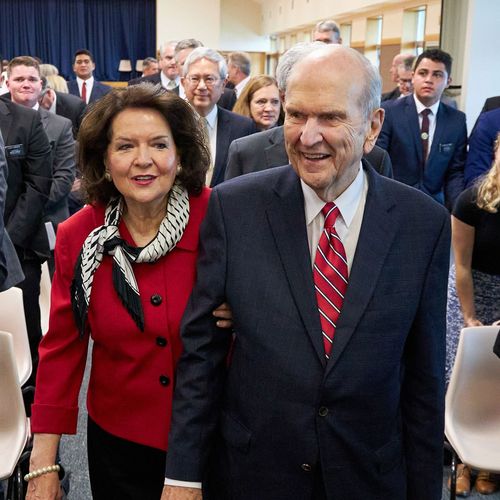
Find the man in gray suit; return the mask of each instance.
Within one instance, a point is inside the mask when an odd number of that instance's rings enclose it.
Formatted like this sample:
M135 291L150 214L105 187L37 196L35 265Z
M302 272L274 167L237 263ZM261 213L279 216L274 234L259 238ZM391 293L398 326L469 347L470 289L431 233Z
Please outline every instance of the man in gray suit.
M3 216L4 212L6 196L8 170L5 155L3 138L0 131L0 292L14 286L24 280L24 276L15 249L5 228Z
M229 147L227 165L225 175L225 180L233 178L243 174L259 171L288 164L289 160L285 148L283 127L281 126L234 140ZM322 42L318 41L313 43L299 43L287 51L280 59L276 71L276 76L282 102L284 104L287 80L291 70L295 63L312 51L322 46ZM376 145L364 158L381 174L392 178L392 165L388 153Z

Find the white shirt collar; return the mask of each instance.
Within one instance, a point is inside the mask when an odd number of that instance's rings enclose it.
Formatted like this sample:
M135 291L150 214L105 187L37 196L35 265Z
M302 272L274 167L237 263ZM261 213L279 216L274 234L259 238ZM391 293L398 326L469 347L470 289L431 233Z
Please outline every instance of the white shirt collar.
M240 82L234 87L237 97L239 97L239 96L249 81L250 80L250 76L248 76Z
M164 71L160 71L161 84L163 88L167 89L168 87L169 82L173 81L175 82L175 86L179 86L180 82L180 77L175 78L174 80L170 80L163 72Z
M414 93L413 96L415 103L417 111L417 114L420 114L425 109L430 109L433 116L436 116L437 114L440 103L440 100L439 100L431 106L426 106L422 103L421 103Z
M218 113L218 109L217 105L215 105L208 115L205 118L210 128L210 129L214 129L214 128L216 124Z
M358 172L354 180L334 201L346 226L349 227L353 219L363 192L365 177L363 173L363 169L360 161ZM314 190L301 180L301 184L304 197L304 203L306 219L306 224L310 224L314 220L324 207L325 201L318 197Z
M87 87L92 86L93 86L94 81L94 77L92 76L86 80L84 80L77 76L76 80L77 80L80 89L82 85L85 81Z

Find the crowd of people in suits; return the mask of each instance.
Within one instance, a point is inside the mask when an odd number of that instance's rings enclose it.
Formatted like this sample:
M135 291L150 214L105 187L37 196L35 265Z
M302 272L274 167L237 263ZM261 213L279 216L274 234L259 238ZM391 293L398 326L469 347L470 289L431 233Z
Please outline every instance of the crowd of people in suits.
M21 287L34 370L29 383L36 386L32 423L35 439L31 471L39 471L55 463L60 434L76 432L77 401L89 338L94 340L93 372L89 397L89 459L94 499L135 491L136 498L193 499L212 499L331 498L331 492L360 497L440 499L444 389L452 369L460 328L500 320L500 166L500 97L488 98L469 139L465 115L444 92L451 83L452 56L439 49L395 56L390 72L395 89L382 95L379 74L364 57L343 46L337 23L325 20L315 27L312 43L299 43L281 55L275 77L252 74L249 54L234 51L227 58L193 38L161 44L159 57L143 59L143 75L119 90L94 79L95 62L91 52L83 48L74 54L74 79L64 82L55 67L24 55L9 60L0 100L0 288ZM54 281L49 332L42 341L39 304L41 265L47 259ZM341 293L317 260L323 258L340 275L320 246L325 233L349 273L347 291ZM28 498L59 498L59 481L50 471L30 479ZM498 490L498 478L479 470L475 488L484 495ZM471 470L461 465L457 490L464 495L471 491ZM341 297L340 305L325 295L315 279L318 272ZM325 201L340 213L330 234L326 230ZM320 309L324 300L337 311L334 321ZM131 374L130 387L116 389ZM451 241L455 262L448 266Z

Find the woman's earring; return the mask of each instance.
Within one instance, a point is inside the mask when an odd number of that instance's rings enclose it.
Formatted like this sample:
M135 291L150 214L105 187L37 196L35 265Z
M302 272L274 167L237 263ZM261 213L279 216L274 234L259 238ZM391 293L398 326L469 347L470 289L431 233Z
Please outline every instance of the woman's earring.
M112 180L112 178L110 172L107 170L106 169L104 176L105 179L109 182L113 181Z
M182 166L180 162L177 164L177 173L180 173L182 169Z

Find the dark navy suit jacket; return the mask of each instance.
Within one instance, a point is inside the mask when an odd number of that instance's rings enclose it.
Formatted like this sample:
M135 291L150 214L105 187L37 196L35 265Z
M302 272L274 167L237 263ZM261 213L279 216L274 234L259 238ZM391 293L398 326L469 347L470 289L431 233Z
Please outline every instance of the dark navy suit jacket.
M93 85L91 94L89 98L88 103L89 104L99 99L111 91L112 89L111 87L100 82L94 79L94 83ZM67 82L68 88L69 93L78 97L81 97L79 90L77 80L71 80Z
M229 147L232 141L238 138L246 136L258 132L255 123L251 119L234 113L218 106L217 130L216 151L214 166L214 170L211 183L211 188L224 181L225 172L227 161Z
M181 332L184 349L178 368L166 472L168 478L189 481L204 480L206 499L243 500L311 499L320 467L328 499L440 500L442 492L442 450L444 406L445 319L450 237L449 214L444 208L423 193L377 174L366 164L368 189L362 225L330 359L325 360L307 237L302 190L299 179L289 165L241 176L217 186L212 192L207 214L201 229L197 281L185 313ZM227 300L233 312L234 331L215 327L212 309Z
M394 179L419 189L451 209L455 200L464 188L464 178L463 173L466 156L467 134L465 114L441 102L438 109L436 127L430 151L424 169L422 165L422 147L419 122L413 94L400 99L384 102L382 106L386 111L384 123L376 144L389 152L393 167Z
M469 151L465 168L465 180L466 186L470 186L478 177L486 173L491 167L494 157L494 144L500 129L500 108L495 108L491 111L483 112L479 117L470 138L469 147Z

